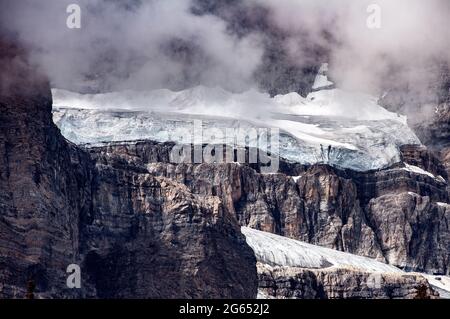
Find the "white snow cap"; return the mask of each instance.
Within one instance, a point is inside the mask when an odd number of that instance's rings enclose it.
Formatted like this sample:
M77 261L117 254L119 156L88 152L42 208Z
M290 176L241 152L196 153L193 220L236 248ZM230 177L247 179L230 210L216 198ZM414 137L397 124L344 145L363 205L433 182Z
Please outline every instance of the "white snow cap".
M231 93L222 89L201 86L186 90L175 92L168 90L114 92L103 94L80 94L57 89L52 89L54 104L54 120L66 138L77 144L150 139L161 142L168 141L171 134L176 128L190 129L193 119L202 119L204 128L280 128L280 156L288 160L304 164L325 163L343 168L349 168L360 171L383 168L399 161L399 145L421 143L406 124L406 118L395 113L390 112L377 104L376 98L366 94L349 92L338 89L324 90L311 93L305 98L296 93L281 95L272 98L268 95L254 90L238 93Z

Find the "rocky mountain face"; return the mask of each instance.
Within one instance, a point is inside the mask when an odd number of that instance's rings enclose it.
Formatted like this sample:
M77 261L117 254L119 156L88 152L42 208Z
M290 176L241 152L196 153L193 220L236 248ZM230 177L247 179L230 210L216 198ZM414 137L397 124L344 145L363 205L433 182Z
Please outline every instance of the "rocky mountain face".
M449 83L447 97L443 102L435 107L432 114L422 122L418 123L414 126L416 133L427 147L434 152L441 161L448 175L450 174L450 85ZM447 188L450 195L450 187Z
M235 163L221 164L172 164L169 155L174 144L145 141L129 143L113 143L85 149L75 146L63 138L51 119L51 93L46 79L31 68L17 49L2 43L0 47L2 61L0 103L0 297L23 298L34 284L35 297L164 298L254 298L258 288L270 297L306 297L310 298L371 297L410 298L418 295L435 296L420 278L386 278L387 285L380 290L370 290L359 283L367 274L354 270L284 270L256 268L256 259L240 230L240 226L247 226L322 246L378 259L407 270L441 274L450 274L450 211L448 187L449 158L420 146L403 146L402 162L382 170L363 172L339 169L323 164L308 166L282 161L278 174L260 174L260 166ZM82 273L82 289L66 288L66 266L79 263ZM296 282L308 282L299 287Z
M424 73L431 77L424 84L408 86L400 83L395 87L388 89L378 103L386 108L404 114L408 115L408 124L415 132L421 141L443 164L448 174L450 173L449 165L450 149L450 65L440 62L432 61Z
M141 142L134 144L114 144L90 149L91 156L112 166L130 163L154 176L167 178L186 185L194 194L219 197L230 214L236 216L240 224L307 242L381 260L405 269L440 274L448 274L450 257L450 206L448 202L446 172L441 163L420 146L404 146L403 159L406 164L399 164L387 169L370 172L343 171L326 165L305 166L282 162L279 174L260 174L257 167L238 164L172 164L167 161L172 144L166 143ZM416 165L423 169L415 171L408 168Z
M381 274L378 280L373 280L370 273L354 269L310 269L291 267L282 267L278 266L274 267L258 263L259 285L260 285L259 292L262 297L266 298L285 299L289 298L308 299L417 299L434 299L439 296L429 285L425 278L415 274L408 275L388 274Z
M28 64L22 51L1 41L0 142L0 298L23 298L32 294L37 298L68 298L72 297L127 298L251 298L256 296L257 287L256 258L240 232L239 224L217 197L194 195L186 186L166 178L155 176L126 162L110 165L91 157L89 153L67 142L53 123L51 115L52 100L48 81ZM69 289L66 285L66 269L69 264L78 264L81 268L82 289Z

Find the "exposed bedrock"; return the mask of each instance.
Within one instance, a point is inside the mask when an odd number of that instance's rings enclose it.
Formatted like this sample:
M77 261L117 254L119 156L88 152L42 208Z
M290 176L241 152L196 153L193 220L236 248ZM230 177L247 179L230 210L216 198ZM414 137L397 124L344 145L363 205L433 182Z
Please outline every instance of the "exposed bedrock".
M52 122L51 109L52 104L50 88L47 81L28 65L23 53L16 48L0 41L0 84L0 298L24 298L33 294L35 298L70 298L75 297L114 298L251 298L257 295L256 259L241 232L236 218L217 197L194 195L185 185L160 177L156 177L144 170L127 163L116 166L106 165L91 158L90 154L66 141ZM66 267L73 262L81 267L82 289L68 289Z
M438 157L418 146L405 146L402 150L402 162L382 170L363 172L341 170L322 164L306 166L281 161L279 174L261 174L258 165L230 164L171 164L169 156L173 143L136 142L84 149L67 142L52 122L50 90L46 79L31 69L16 49L0 43L2 65L7 65L0 70L0 282L0 297L26 297L29 281L35 284L35 297L115 297L247 298L256 297L258 282L255 257L240 231L241 224L315 244L385 261L404 269L449 275L450 245L448 182L449 160L444 148ZM315 276L329 298L347 294L337 274L320 273L307 274L304 270L302 276ZM66 284L66 267L73 263L80 264L82 272L82 289L67 289ZM406 287L393 292L371 292L382 296L400 297L411 296L418 292ZM338 274L355 282L364 274L350 273ZM394 288L401 283L394 281ZM287 291L282 296L295 292Z
M265 298L286 299L290 298L309 299L422 299L434 299L440 296L433 290L425 279L419 275L413 274L404 275L392 273L380 274L376 278L372 273L350 268L335 268L311 269L277 266L273 267L258 263L259 283L259 296Z
M236 216L241 225L275 233L319 245L379 259L409 270L448 274L450 250L449 239L449 218L446 173L441 163L419 146L404 146L403 151L403 160L408 166L400 163L383 170L367 172L342 171L326 165L316 165L309 167L282 162L279 174L259 174L257 165L252 167L236 163L222 164L172 164L167 162L172 144L167 143L140 142L126 145L114 144L90 149L91 155L98 161L114 167L130 163L139 169L148 171L151 175L168 178L186 185L194 194L219 197L227 211Z

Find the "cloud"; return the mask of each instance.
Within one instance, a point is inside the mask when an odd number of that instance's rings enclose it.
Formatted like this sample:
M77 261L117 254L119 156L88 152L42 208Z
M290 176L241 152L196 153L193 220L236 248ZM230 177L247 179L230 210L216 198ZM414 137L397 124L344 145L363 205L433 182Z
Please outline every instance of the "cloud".
M287 33L286 45L299 63L303 63L307 58L302 56L305 47L317 44L328 50L332 73L339 86L370 91L377 91L385 86L386 75L396 70L397 82L427 82L427 71L432 63L438 61L450 64L450 2L446 0L432 0L428 1L414 0L348 0L344 2L336 0L248 0L270 9L272 22ZM376 4L381 10L381 24L379 29L368 28L366 22L370 14L367 9L370 4Z
M234 91L242 91L255 86L278 92L273 86L282 86L281 91L299 88L291 82L300 81L303 73L292 70L316 66L318 58L329 60L331 74L337 85L349 89L380 93L390 87L405 85L417 91L425 90L435 79L435 63L450 65L450 36L449 32L450 2L446 0L346 0L232 0L153 0L149 1L131 0L124 1L102 0L39 0L5 1L2 22L33 50L33 60L43 68L56 86L81 89L92 88L103 90L170 88L179 89L200 84L221 87ZM65 26L67 4L77 2L82 7L82 29L72 31ZM369 15L367 8L371 3L381 7L381 29L369 29L365 23ZM266 71L260 73L262 64Z
M102 90L135 89L146 89L166 87L177 88L199 84L207 84L211 86L220 86L233 90L251 87L253 83L253 73L261 60L262 50L257 35L251 34L244 37L239 37L228 32L225 21L213 15L193 15L190 9L190 1L182 0L122 1L90 0L75 1L81 7L82 17L82 28L78 30L66 28L66 7L74 1L37 1L27 0L9 4L2 12L8 12L3 22L11 32L16 32L23 43L33 50L32 59L46 70L54 85L65 87L98 85Z

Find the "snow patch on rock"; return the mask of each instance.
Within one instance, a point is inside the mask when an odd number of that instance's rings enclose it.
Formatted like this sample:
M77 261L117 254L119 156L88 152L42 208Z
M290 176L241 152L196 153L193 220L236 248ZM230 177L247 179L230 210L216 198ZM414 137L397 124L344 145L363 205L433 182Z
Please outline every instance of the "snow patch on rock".
M304 268L313 268L342 267L349 267L356 268L368 271L377 271L399 273L403 272L396 267L372 259L306 243L296 240L242 226L241 231L246 236L246 240L250 247L254 250L257 260L262 263L274 266L284 266Z
M443 183L445 183L445 179L441 176L436 176L430 172L427 171L419 167L405 163L404 162L405 167L403 168L402 169L406 171L412 172L416 174L425 175L437 180Z
M448 299L450 299L450 276L431 275L425 274L420 274L425 277L430 284L431 285L436 289L437 289L439 293L441 298Z
M270 233L261 231L246 227L241 227L241 231L245 235L247 243L253 250L258 262L265 265L274 267L275 266L316 269L333 268L341 268L356 269L369 272L376 274L384 274L406 275L408 273L394 266L377 261L373 259L310 244ZM415 272L414 274L420 275L426 278L429 283L439 292L441 298L450 298L450 276L433 275ZM268 297L261 294L260 298Z

